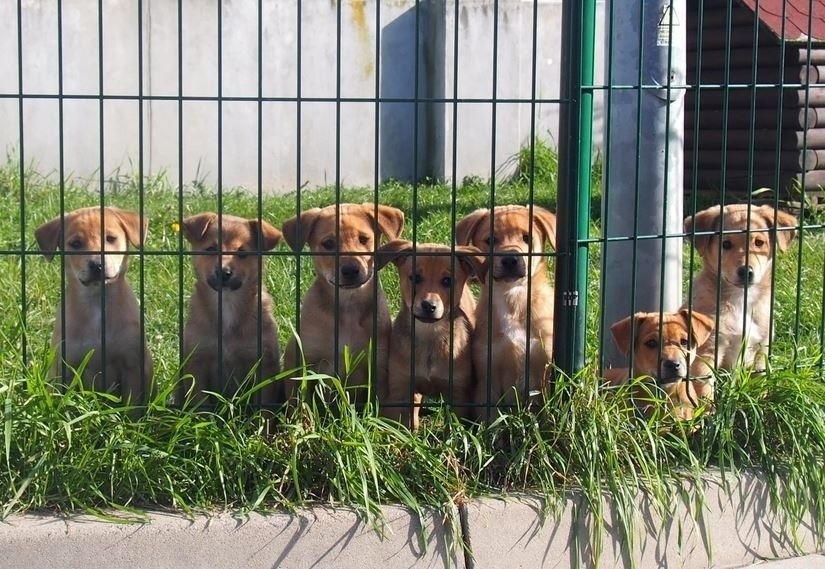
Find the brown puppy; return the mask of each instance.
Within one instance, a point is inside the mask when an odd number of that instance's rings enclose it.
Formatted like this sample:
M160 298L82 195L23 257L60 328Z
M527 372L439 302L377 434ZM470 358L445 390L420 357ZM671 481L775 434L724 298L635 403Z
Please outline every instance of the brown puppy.
M678 312L653 313L639 312L611 325L611 331L618 348L627 356L633 353L633 369L631 374L629 368L616 368L605 370L605 377L611 385L617 385L625 382L630 378L651 377L667 395L670 406L677 417L684 419L692 417L694 408L701 399L713 400L713 379L706 361L696 356L697 347L701 345L710 337L713 327L713 319L703 314L682 309ZM640 404L642 411L649 412L650 405Z
M366 203L362 204L343 204L311 209L282 223L284 237L293 250L300 251L308 243L313 254L316 277L303 301L300 322L300 349L296 338L290 339L285 352L285 367L297 368L305 364L316 372L332 375L337 374L346 380L348 386L365 386L368 381L369 357L354 369L346 370L344 357L345 347L353 357L366 352L371 345L376 354L377 368L373 372L379 383L386 381L387 358L391 323L384 294L379 281L374 280L374 256L376 241L382 235L395 240L403 229L404 213L393 207ZM295 395L299 386L298 382L289 382L286 395ZM355 399L363 401L363 394L358 394Z
M263 263L260 252L273 249L281 239L281 232L263 220L241 218L229 215L221 215L221 234L219 239L217 213L205 212L185 219L182 224L183 234L197 254L192 258L197 280L190 302L189 316L184 329L184 357L188 358L184 367L184 373L193 375L198 402L204 399L203 391L213 391L228 396L232 396L257 364L257 378L268 379L278 374L281 365L276 323L272 315L273 301L261 281ZM272 384L261 390L261 405L271 405L278 402L276 385ZM260 331L260 354L258 337Z
M411 241L395 240L382 247L375 269L380 269L392 260L398 268L403 304L393 324L390 340L389 366L386 393L381 402L381 413L409 426L412 405L412 429L418 429L420 405L424 396L441 396L454 405L455 413L465 417L471 414L469 406L473 400L474 378L470 337L474 326L476 302L467 284L468 276L481 274L484 261L476 247L456 246L454 258L448 245L420 244L414 247ZM412 389L413 402L409 402Z
M740 361L746 365L764 369L772 333L770 329L773 248L785 252L794 236L798 222L794 216L767 206L751 207L745 204L714 206L686 219L684 223L685 234L695 232L694 247L703 260L703 268L693 282L692 299L684 305L715 318L717 331L699 348L699 354L723 369L733 369ZM742 233L702 234L702 233L737 230ZM718 346L714 345L718 332Z
M554 297L553 288L548 280L546 260L542 253L547 244L555 248L556 219L554 214L535 205L530 216L530 208L516 205L496 206L493 213L488 209L479 209L462 219L456 226L456 240L459 244L477 246L483 253L493 252L476 312L476 327L473 334L474 365L478 379L476 403L488 402L495 404L504 396L508 403L514 403L517 390L519 398L524 395L525 381L529 381L529 388L533 390L545 387L547 370L552 357ZM525 358L529 340L530 360L528 365ZM527 329L528 313L530 317L530 330Z
M65 352L65 363L76 368L89 352L93 353L83 372L85 386L101 390L114 387L127 400L137 403L145 403L149 394L152 375L152 359L140 326L140 308L125 275L128 266L127 245L140 246L148 228L148 220L133 212L111 207L101 208L96 206L76 210L41 225L34 233L46 260L51 260L58 248L66 252L66 291L58 309L52 343L57 349L57 356L52 367L52 376L67 379L72 376L72 371L61 364L60 357ZM65 322L62 315L65 308Z

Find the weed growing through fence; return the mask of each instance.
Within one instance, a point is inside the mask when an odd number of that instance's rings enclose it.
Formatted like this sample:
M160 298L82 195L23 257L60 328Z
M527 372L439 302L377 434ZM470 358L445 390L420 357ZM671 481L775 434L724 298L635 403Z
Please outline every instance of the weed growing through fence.
M662 415L643 420L628 403L629 387L604 392L588 368L575 378L560 378L552 394L532 407L501 415L486 428L465 425L443 410L436 410L416 433L377 417L373 407L357 413L347 402L347 392L331 377L321 383L334 407L331 414L308 402L277 416L248 409L244 394L209 411L167 405L179 364L179 323L194 281L189 260L179 249L177 190L163 176L141 181L130 176L113 178L107 193L107 204L137 210L140 186L150 224L142 267L145 287L141 298L160 391L140 418L110 396L85 391L77 380L64 387L44 380L52 354L48 345L60 286L59 266L32 254L25 259L25 331L23 325L21 223L25 223L25 250L35 253L34 227L60 213L58 186L30 171L25 179L25 219L21 219L18 167L11 163L0 171L0 194L15 204L0 220L0 305L7 315L0 323L0 424L4 430L0 450L0 514L37 509L135 514L146 507L168 507L186 511L230 508L243 510L290 509L318 501L350 506L374 521L382 504L400 503L420 512L431 506L446 514L457 531L456 506L474 495L531 490L547 496L547 514L562 504L566 491L578 490L591 520L591 538L598 535L607 518L604 497L609 497L626 539L633 540L637 491L643 490L663 513L671 511L685 480L697 482L709 467L725 472L760 467L770 482L776 507L792 529L807 511L820 525L825 516L821 462L825 456L825 388L821 382L822 277L825 246L821 233L807 233L800 250L803 289L797 291L797 255L777 258L775 369L768 375L722 376L715 412L690 424L674 423ZM489 204L489 185L476 179L456 188L436 184L419 186L415 205L408 185L389 181L377 189L342 189L343 201L379 201L405 210L409 237L415 224L419 241L451 242L452 203L459 207L456 217ZM272 292L284 345L295 317L295 304L312 281L311 259L301 257L301 282L295 282L295 255L284 248L267 257L266 287ZM262 197L262 215L277 226L295 213L295 195ZM203 185L183 191L183 215L216 209L215 194ZM223 193L224 212L256 218L258 198L238 190ZM497 203L526 203L530 184L519 178L496 186ZM64 194L66 210L97 203L98 195L83 184L68 182ZM588 321L598 323L598 248L593 249ZM304 209L334 202L335 191L322 189L301 194ZM534 184L535 202L554 207L555 183ZM380 273L393 310L400 304L393 270ZM596 323L588 329L587 355L594 362L599 350ZM136 290L142 264L133 260L129 275ZM20 357L23 333L28 341L28 362Z

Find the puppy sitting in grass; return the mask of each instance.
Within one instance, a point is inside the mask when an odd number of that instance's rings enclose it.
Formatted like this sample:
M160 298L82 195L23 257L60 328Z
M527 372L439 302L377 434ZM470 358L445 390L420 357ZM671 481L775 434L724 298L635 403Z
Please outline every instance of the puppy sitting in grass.
M366 203L362 204L341 204L307 210L283 223L284 238L294 251L301 251L307 243L312 251L316 277L302 303L300 319L300 344L294 336L288 343L285 355L285 367L292 369L301 367L304 363L315 372L342 377L349 387L368 385L370 361L362 361L353 369L346 369L346 350L353 358L364 353L370 359L369 348L375 351L377 369L371 369L374 378L381 382L385 381L391 324L386 299L379 281L375 281L374 258L377 240L384 236L390 240L398 238L404 227L404 213L394 207ZM289 398L296 395L301 383L293 380L287 388ZM361 390L352 397L357 401L365 401L365 390Z
M448 245L420 244L416 246L410 241L395 240L382 247L376 268L380 269L392 260L398 269L403 303L394 322L390 339L389 371L384 395L381 399L381 413L410 427L410 409L412 409L412 429L419 427L419 411L424 396L441 397L452 404L455 412L464 417L471 415L474 385L471 338L475 320L476 301L466 283L470 276L482 274L485 261L476 247L456 246L454 258Z
M530 390L539 390L547 386L547 373L552 357L553 335L554 290L547 276L547 265L544 249L548 244L555 249L556 219L554 214L538 206L505 205L493 209L478 209L460 220L455 228L456 242L462 245L473 245L482 251L484 257L490 259L476 313L476 327L473 334L474 365L478 380L476 404L496 404L504 397L507 404L514 404L517 396L524 397L528 381ZM526 357L529 345L529 363Z
M52 369L52 376L68 380L84 359L91 353L82 375L85 386L99 390L116 389L125 400L136 404L145 403L149 395L152 376L152 358L141 330L140 307L125 276L128 266L128 243L138 248L147 234L148 220L133 212L111 207L94 206L77 210L51 220L36 229L35 236L45 259L51 260L59 248L65 252L66 289L57 312L52 344L56 349L56 357ZM60 357L65 357L65 367Z
M627 356L632 356L632 374L628 368L614 368L606 370L604 374L609 384L618 385L626 382L631 378L649 377L667 394L669 406L677 418L688 419L693 416L693 410L701 400L713 401L713 379L706 361L696 356L697 347L701 345L710 337L713 327L713 319L703 314L682 309L678 312L651 313L639 312L611 325L611 332L620 351ZM643 393L639 393L636 398L637 403L644 413L649 413L652 405L643 401L648 397Z
M243 381L254 371L260 380L272 379L280 370L280 356L276 323L272 314L273 302L262 281L263 258L260 253L273 249L281 239L281 232L263 220L248 219L227 215L219 217L216 213L206 212L185 219L182 223L182 230L194 253L192 260L197 280L190 302L188 319L184 329L184 373L192 375L197 401L205 400L204 390L228 396L235 394ZM264 407L279 402L277 385L273 383L260 390L260 402Z
M715 363L717 368L731 370L740 362L757 370L766 369L769 344L772 338L771 321L772 268L775 251L784 252L793 240L798 222L793 215L765 206L750 206L746 204L709 207L684 221L684 231L689 236L695 232L694 247L702 259L703 268L693 282L691 300L684 305L714 318L717 329L699 349L699 355Z

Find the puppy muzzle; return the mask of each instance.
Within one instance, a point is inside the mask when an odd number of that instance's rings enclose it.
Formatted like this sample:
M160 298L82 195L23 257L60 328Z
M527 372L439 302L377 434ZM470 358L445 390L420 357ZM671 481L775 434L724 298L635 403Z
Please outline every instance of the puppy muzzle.
M755 273L752 267L745 265L739 267L736 272L737 280L736 282L737 286L746 287L754 284Z
M219 265L207 278L207 283L213 290L217 291L221 289L232 291L238 290L243 285L243 279L235 275L231 267L227 266L220 267Z
M508 254L497 258L494 265L493 276L494 280L511 281L515 281L523 279L527 275L525 261L523 256L514 254Z
M109 284L115 281L120 276L120 271L107 270L107 267L99 260L89 260L83 270L77 274L79 282L84 286L98 286L101 284Z
M372 271L359 263L351 262L342 262L339 267L337 282L331 283L342 288L348 289L359 288L368 282L372 276Z
M685 379L687 375L687 367L684 361L677 359L664 359L661 363L658 381L661 385L666 385Z
M425 299L418 303L413 310L414 317L418 320L425 323L433 323L439 321L443 317L444 313L443 307L438 303Z

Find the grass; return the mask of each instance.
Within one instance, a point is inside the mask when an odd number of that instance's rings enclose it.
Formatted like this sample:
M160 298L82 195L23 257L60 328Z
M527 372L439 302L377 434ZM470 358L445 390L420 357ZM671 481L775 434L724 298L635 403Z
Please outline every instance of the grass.
M0 197L10 206L0 222L0 307L7 315L0 322L0 517L25 510L92 511L102 516L139 514L143 508L169 508L181 511L293 509L315 501L350 506L377 522L382 504L400 503L420 512L431 506L444 513L458 532L456 506L475 496L530 490L547 496L550 514L568 490L582 491L597 556L599 531L606 523L605 496L618 507L618 518L628 540L634 539L636 493L645 492L666 515L680 494L683 480L697 481L711 468L726 474L755 467L765 472L775 503L791 533L805 514L813 511L820 536L825 515L825 384L821 383L822 308L825 243L820 231L808 230L777 263L775 368L767 376L742 372L721 378L716 410L684 425L663 414L644 420L629 406L626 387L606 396L593 373L598 357L598 288L599 246L592 247L587 346L589 367L573 378L560 378L554 391L532 407L501 415L487 427L465 425L438 407L417 433L377 417L372 406L356 412L340 384L330 377L319 385L333 409L330 414L315 408L316 399L275 415L249 409L244 394L209 412L168 405L181 355L179 331L194 277L174 224L183 216L218 208L214 191L198 183L179 192L162 176L141 181L129 176L113 176L106 189L105 204L137 210L140 188L150 224L143 262L134 261L129 276L141 299L160 392L139 417L109 395L85 391L79 381L59 386L44 380L52 354L48 344L60 287L59 261L48 264L35 253L34 227L66 210L97 203L100 195L82 183L66 182L62 195L54 181L28 170L21 188L18 166L11 162L0 170ZM469 179L460 185L383 183L378 189L342 188L341 201L378 201L404 209L407 215L406 237L449 244L453 221L476 208L489 205L492 191L488 183ZM313 274L309 258L298 258L284 246L267 256L266 286L276 300L282 346ZM555 158L548 148L537 145L535 153L521 153L518 176L495 186L495 203L527 203L555 206ZM261 197L262 216L276 225L296 213L296 195ZM258 216L258 199L239 189L222 193L223 211L250 217ZM301 208L333 203L337 193L325 188L301 193ZM391 268L380 275L394 313L399 305L397 277Z

